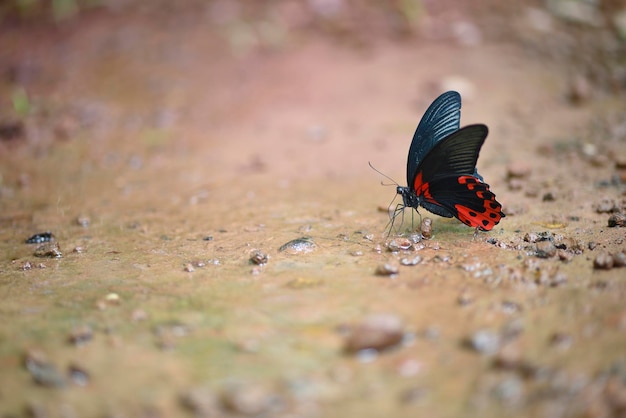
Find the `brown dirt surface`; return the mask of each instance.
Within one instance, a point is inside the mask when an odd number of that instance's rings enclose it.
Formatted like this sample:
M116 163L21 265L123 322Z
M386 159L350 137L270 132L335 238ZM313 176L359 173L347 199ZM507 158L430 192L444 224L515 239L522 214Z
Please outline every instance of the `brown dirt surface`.
M626 229L626 125L624 47L617 15L626 5L619 2L553 2L551 8L534 2L503 6L498 2L241 1L219 0L183 3L107 1L70 19L53 22L6 13L0 32L0 416L69 417L271 416L276 417L484 417L488 416L615 417L626 415ZM492 231L476 233L455 219L440 218L420 208L421 217L431 217L430 238L411 242L410 226L421 223L405 209L404 223L387 237L388 207L396 192L368 163L405 186L406 155L416 124L431 101L446 89L457 89L463 96L462 125L485 123L490 131L477 165L507 215ZM596 7L594 14L572 15L571 7Z

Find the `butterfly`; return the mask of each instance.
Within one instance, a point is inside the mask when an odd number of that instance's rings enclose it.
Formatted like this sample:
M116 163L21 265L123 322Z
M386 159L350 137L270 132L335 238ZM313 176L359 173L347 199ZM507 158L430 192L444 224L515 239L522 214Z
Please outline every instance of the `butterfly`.
M485 231L491 230L505 215L502 211L502 206L476 169L476 165L480 150L488 134L488 127L482 124L470 125L459 129L460 119L461 97L456 91L447 91L434 100L425 113L416 129L409 150L407 165L407 187L397 186L397 194L402 196L403 202L397 206L392 218L392 226L394 218L408 206L417 210L420 206L433 213L448 218L455 217L468 226Z

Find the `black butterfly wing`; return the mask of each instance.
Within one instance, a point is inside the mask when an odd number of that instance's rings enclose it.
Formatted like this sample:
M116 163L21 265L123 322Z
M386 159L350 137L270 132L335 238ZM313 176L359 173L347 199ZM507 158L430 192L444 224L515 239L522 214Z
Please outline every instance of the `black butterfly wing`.
M461 95L455 91L449 91L442 94L433 101L426 111L419 123L414 134L408 154L407 167L407 183L410 187L414 181L418 166L437 143L459 129L460 123Z
M435 145L422 163L418 165L414 184L415 192L420 198L422 206L434 213L449 217L453 216L470 226L488 230L492 229L504 215L501 210L501 204L495 200L495 196L489 189L489 185L474 175L480 150L488 134L488 128L484 125L470 125L455 132Z
M417 167L412 185L416 191L419 191L420 184L426 182L430 182L443 177L468 175L474 176L476 165L480 150L488 134L488 130L487 126L480 124L470 125L458 130L437 143L420 163Z
M490 191L488 184L484 183L474 176L452 176L442 177L426 183L422 187L424 197L431 206L437 208L444 208L462 222L469 226L486 230L490 230L500 222L501 218L505 216L502 212L502 205L495 199L495 194ZM428 211L430 206L423 205Z

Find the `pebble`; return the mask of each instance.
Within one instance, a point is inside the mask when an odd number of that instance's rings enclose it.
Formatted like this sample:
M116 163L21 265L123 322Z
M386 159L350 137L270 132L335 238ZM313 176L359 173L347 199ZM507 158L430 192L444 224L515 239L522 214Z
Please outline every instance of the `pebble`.
M612 268L613 268L614 264L613 257L608 253L603 251L598 254L594 260L593 265L594 269L603 269L608 270Z
M290 241L282 245L278 250L280 252L284 252L288 254L294 255L299 254L306 254L315 251L317 248L317 246L313 240L309 237L302 237Z
M504 404L515 405L520 403L524 395L524 384L520 377L515 376L508 376L504 378L493 387L490 394L496 399Z
M26 238L25 243L30 244L39 244L53 241L55 240L55 236L50 232L45 232L41 233L38 233L33 235L27 239Z
M509 190L514 191L516 191L521 190L526 183L524 180L517 178L511 178L508 182L508 186ZM507 215L511 212L507 211Z
M68 371L69 377L74 384L78 386L85 387L89 384L90 380L90 376L88 372L82 367L75 364L70 364Z
M397 345L402 342L404 334L404 326L402 320L394 314L374 314L365 318L359 323L352 327L345 340L344 349L350 353L356 353L362 350L371 349L380 351Z
M543 240L545 241L540 241L536 243L536 256L540 258L551 258L555 256L557 252L557 249L553 242L549 240Z
M237 414L248 416L258 416L262 414L267 414L267 416L271 416L270 412L277 412L282 404L284 403L281 397L259 384L236 384L225 388L221 394L220 400L225 409L229 410Z
M253 249L250 254L250 258L249 258L251 263L262 266L263 265L267 264L269 257L268 255L257 249Z
M625 267L626 265L626 253L624 252L619 252L612 255L614 266L615 267Z
M76 346L80 346L84 345L90 341L91 341L93 337L93 333L92 328L88 325L82 325L73 329L68 336L68 341L72 344Z
M568 98L570 102L575 105L580 105L590 100L593 94L593 89L591 84L589 80L585 77L580 74L577 74L570 80L569 85Z
M573 258L573 254L565 250L560 249L557 251L557 255L560 261L568 262L572 260Z
M510 162L507 168L507 178L510 179L516 178L521 179L525 178L529 176L531 172L531 166L527 162L521 161Z
M398 274L399 272L399 268L397 265L389 263L386 263L379 265L376 267L375 274L381 276L393 276Z
M534 232L530 232L525 234L523 239L525 242L534 243L540 240L541 238L538 234Z
M431 239L432 237L432 219L428 217L426 217L422 219L421 226L421 234L424 239Z
M468 338L467 343L469 347L482 354L489 355L495 355L499 351L501 343L501 339L499 334L493 330L480 330L476 332Z
M593 206L597 214L598 213L619 213L619 208L614 200L609 198L604 197L599 202L594 204Z
M418 255L414 257L405 257L401 259L400 260L400 264L404 265L405 266L413 266L419 264L423 259L424 258Z
M79 216L76 220L77 224L85 228L89 226L91 222L90 218L86 216Z
M221 416L222 412L219 407L218 398L214 391L205 387L197 387L188 390L181 394L180 399L181 405L193 413L197 418L207 418Z
M569 334L557 332L553 334L550 338L550 345L553 347L564 350L569 349L573 343L573 337Z
M626 226L626 215L621 213L617 213L612 215L611 215L608 220L608 226L611 227L622 227Z
M409 250L412 246L413 244L409 239L405 238L395 238L385 243L385 245L389 251L394 252L396 252L402 250Z
M458 297L457 298L457 303L462 306L466 306L471 304L475 301L474 300L473 296L468 292L464 291L465 292L460 293Z
M62 258L62 253L59 247L58 242L45 242L45 243L37 247L33 254L34 256L42 258Z
M26 368L31 375L34 381L38 384L45 387L60 388L66 386L66 380L64 375L60 372L56 366L49 362L45 354L38 350L27 350L24 357L24 363Z

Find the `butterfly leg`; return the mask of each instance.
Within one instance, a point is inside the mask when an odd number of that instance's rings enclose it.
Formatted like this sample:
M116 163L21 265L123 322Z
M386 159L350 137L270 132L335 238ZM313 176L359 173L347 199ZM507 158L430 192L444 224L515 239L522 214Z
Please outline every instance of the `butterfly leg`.
M421 236L422 221L422 218L421 214L417 208L414 208L414 212L415 212L418 214L419 218L419 230ZM415 232L414 221L414 215L412 210L412 227L411 229L412 233Z
M480 232L480 227L476 227L473 235L472 241L475 241L478 236L479 230Z
M401 213L402 215L400 223L400 225L402 225L404 220L404 205L400 204L397 204L395 210L394 208L393 214L390 214L390 219L388 223L386 228L384 229L388 229L387 235L387 239L391 234L391 233L394 228L396 217Z

